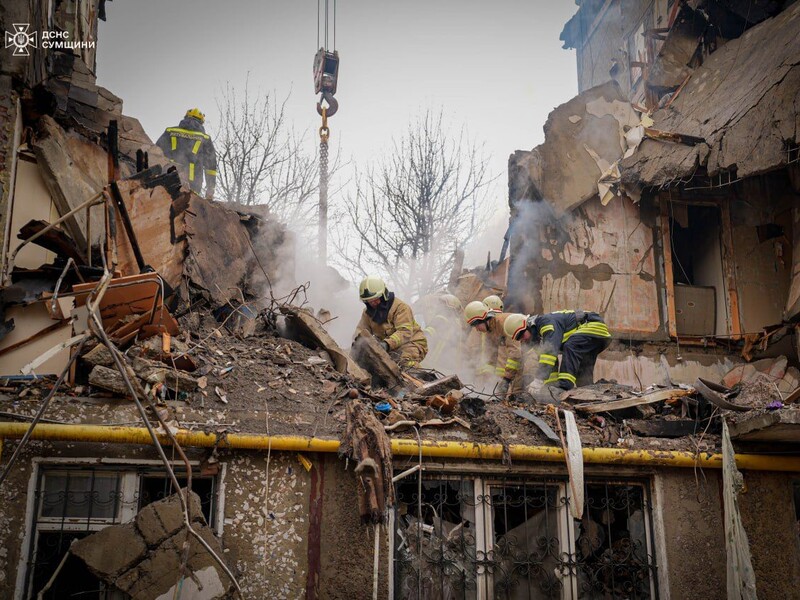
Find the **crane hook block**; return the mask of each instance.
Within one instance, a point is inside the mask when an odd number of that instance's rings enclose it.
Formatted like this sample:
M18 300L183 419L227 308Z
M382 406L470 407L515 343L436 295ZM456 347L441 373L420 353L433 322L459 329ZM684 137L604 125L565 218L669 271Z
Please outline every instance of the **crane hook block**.
M330 52L321 47L316 54L314 59L313 72L314 76L315 94L326 93L333 95L336 93L339 67L339 56L337 51Z

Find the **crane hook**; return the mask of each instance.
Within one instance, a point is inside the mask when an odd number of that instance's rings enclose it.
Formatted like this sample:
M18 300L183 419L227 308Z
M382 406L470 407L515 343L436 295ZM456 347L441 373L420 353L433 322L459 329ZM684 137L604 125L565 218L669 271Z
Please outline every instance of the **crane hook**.
M317 102L317 110L319 115L323 115L323 108L322 103L323 101L328 104L326 112L327 117L331 117L337 112L338 108L338 102L331 93L322 91L320 101Z

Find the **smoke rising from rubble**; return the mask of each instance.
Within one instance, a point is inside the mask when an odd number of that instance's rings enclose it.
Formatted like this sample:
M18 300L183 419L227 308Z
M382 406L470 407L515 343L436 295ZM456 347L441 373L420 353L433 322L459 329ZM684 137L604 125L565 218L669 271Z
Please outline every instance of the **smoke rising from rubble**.
M305 302L303 307L311 310L340 347L347 350L351 344L355 328L363 309L363 304L358 300L357 283L349 281L334 268L319 262L316 245L309 241L309 231L292 231L290 240L280 248L281 261L287 265L278 280L272 282L273 294L276 299L285 297L299 286L305 286L304 290L300 291L293 303L298 306ZM265 290L265 295L269 296L269 290Z
M516 294L506 298L506 312L529 312L536 306L541 306L541 280L527 272L528 265L533 264L542 256L542 241L547 233L547 229L556 220L551 207L546 201L533 201L523 199L515 203L515 214L510 225L510 235L513 255L508 276L509 288L516 290Z

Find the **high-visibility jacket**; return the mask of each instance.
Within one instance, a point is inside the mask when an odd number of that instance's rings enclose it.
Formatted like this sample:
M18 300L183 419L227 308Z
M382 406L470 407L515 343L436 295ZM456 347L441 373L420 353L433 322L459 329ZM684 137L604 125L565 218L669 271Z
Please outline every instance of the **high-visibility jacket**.
M402 363L419 362L427 355L427 340L420 326L415 320L410 306L395 296L389 309L386 321L382 323L377 323L364 311L356 328L356 332L365 331L379 338L387 343L390 351L399 351ZM403 366L413 366L407 364Z
M611 339L611 335L601 316L597 312L566 310L562 310L541 315L537 317L535 326L529 329L533 335L531 342L539 344L539 365L536 378L549 383L558 379L558 355L564 345L574 336L586 336Z
M211 138L202 130L202 126L194 119L187 118L182 120L179 127L168 127L159 138L157 144L167 158L178 166L182 175L188 182L191 189L197 193L201 193L203 180L205 176L206 197L213 197L216 185L217 167L216 153Z

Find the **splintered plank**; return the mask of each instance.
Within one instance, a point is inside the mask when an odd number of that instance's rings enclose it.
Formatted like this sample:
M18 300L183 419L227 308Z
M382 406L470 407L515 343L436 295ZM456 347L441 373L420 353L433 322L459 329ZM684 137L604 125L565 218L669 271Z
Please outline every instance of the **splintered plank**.
M309 314L293 307L285 306L280 310L292 324L301 334L310 338L317 347L327 352L331 358L337 371L351 376L357 381L364 383L370 381L370 375L355 362L348 354L343 351L324 328L319 321Z
M572 500L570 507L573 517L577 519L581 519L583 515L584 503L584 475L582 449L581 441L574 415L571 411L563 410L566 433L566 446L565 453L567 457L567 464L572 495Z
M31 243L51 251L62 257L71 258L79 265L84 265L85 261L81 252L72 238L65 232L58 227L54 227ZM22 227L17 235L18 239L27 239L43 230L50 224L45 221L41 220L31 220Z
M660 390L643 395L606 402L580 404L573 407L577 411L592 414L630 408L639 406L652 404L663 401L672 400L691 395L696 392L692 389L671 388L673 389Z
M415 390L414 393L424 396L430 396L444 394L451 390L459 390L464 386L457 375L450 375L422 385Z

